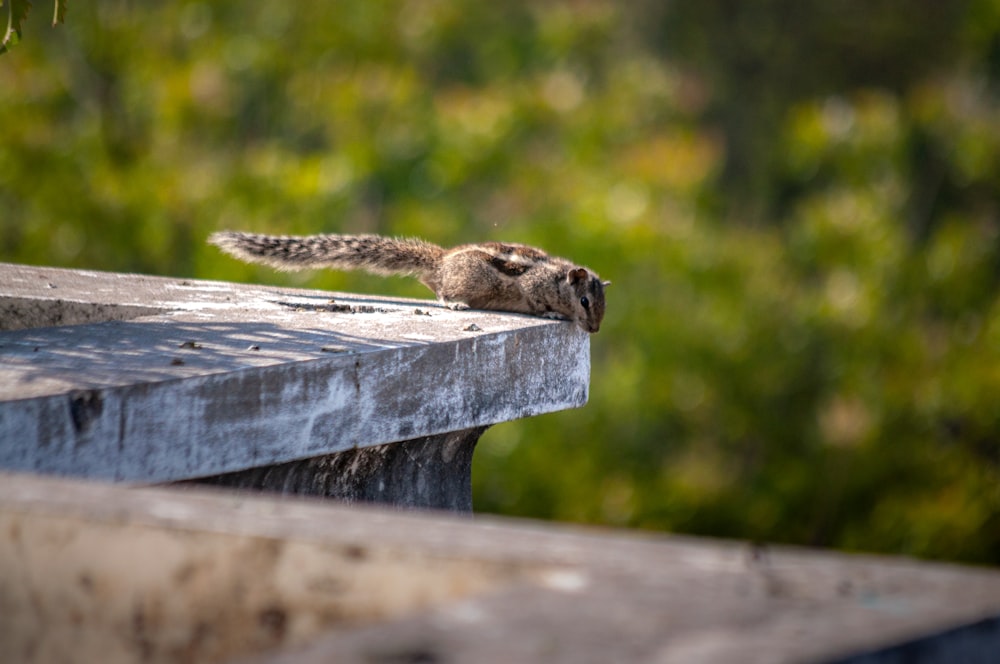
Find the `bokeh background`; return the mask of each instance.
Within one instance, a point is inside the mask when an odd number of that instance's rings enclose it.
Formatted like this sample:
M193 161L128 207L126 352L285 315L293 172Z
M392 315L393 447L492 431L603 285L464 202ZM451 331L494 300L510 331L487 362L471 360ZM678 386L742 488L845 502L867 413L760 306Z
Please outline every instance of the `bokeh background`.
M0 57L0 261L426 296L416 282L332 273L284 274L231 261L203 243L210 231L226 228L282 233L365 232L419 236L444 244L494 239L531 243L587 264L613 281L605 326L592 340L592 401L582 409L496 426L481 441L473 471L477 511L1000 565L1000 0L671 0L666 2L407 0L148 2L73 2L62 26L50 28L46 0L36 0L19 45Z

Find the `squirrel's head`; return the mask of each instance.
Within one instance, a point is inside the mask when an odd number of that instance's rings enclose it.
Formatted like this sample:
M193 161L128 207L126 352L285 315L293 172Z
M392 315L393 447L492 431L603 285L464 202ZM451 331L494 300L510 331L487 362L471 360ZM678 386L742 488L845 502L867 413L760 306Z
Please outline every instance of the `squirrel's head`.
M605 313L605 289L612 282L606 281L601 281L597 275L583 267L576 267L568 271L566 275L566 285L571 293L571 299L570 306L573 310L569 314L571 319L585 331L589 333L594 333L598 332Z

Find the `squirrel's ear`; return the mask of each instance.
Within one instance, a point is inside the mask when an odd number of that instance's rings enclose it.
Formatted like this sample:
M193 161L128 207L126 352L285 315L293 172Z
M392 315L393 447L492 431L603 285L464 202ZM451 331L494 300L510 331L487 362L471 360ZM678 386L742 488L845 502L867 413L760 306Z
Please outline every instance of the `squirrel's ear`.
M576 284L587 279L588 275L587 270L583 268L574 268L569 271L567 275L567 280L572 284Z
M611 281L602 281L602 286L605 288L609 287L612 283Z

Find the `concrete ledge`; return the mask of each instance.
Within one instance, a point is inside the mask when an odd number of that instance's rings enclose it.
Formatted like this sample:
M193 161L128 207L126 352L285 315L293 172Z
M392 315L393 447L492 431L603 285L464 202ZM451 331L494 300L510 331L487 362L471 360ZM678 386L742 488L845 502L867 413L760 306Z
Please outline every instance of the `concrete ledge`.
M872 556L850 556L691 539L571 528L502 519L457 519L431 514L193 490L141 489L17 475L0 475L0 616L0 643L9 661L220 662L243 656L259 664L324 662L698 662L702 663L809 662L993 662L1000 649L1000 572Z
M377 298L327 292L0 264L0 306L5 330L0 337L0 468L145 483L189 479L473 428L585 404L589 379L589 337L572 325L523 316L477 311L454 312L427 301Z

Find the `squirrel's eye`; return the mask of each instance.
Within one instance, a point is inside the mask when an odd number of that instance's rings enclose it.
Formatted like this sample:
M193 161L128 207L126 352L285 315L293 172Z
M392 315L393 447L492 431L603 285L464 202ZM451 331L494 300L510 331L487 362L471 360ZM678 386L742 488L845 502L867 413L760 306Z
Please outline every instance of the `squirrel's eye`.
M589 308L590 303L589 300L586 296L582 296L580 300L581 305L586 309L590 309Z

